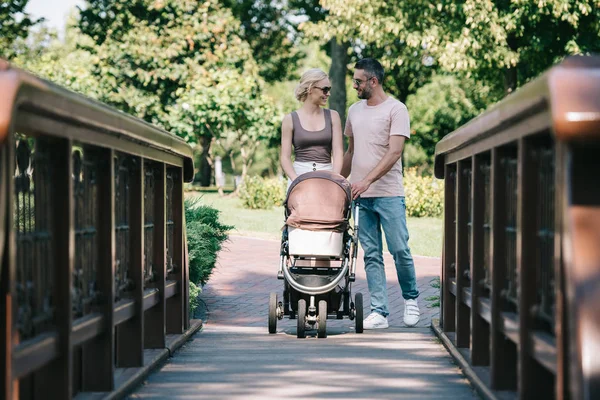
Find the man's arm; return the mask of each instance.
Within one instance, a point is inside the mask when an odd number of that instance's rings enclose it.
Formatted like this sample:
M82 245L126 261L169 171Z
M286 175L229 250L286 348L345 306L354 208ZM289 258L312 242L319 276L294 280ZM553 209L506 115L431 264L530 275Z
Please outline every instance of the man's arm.
M389 149L374 169L370 171L364 179L356 183L352 184L352 191L353 199L355 199L367 190L371 184L379 179L391 170L391 169L401 156L406 138L405 136L397 135L392 135L389 139Z
M349 139L348 148L344 155L343 160L343 164L341 172L341 176L342 175L346 178L350 175L353 155L354 155L354 141L352 136L349 136Z

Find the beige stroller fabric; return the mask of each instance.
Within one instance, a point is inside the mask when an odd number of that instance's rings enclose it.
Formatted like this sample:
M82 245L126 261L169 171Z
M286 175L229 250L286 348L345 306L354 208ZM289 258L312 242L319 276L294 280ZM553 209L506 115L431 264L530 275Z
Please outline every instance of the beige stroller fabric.
M351 201L351 187L349 182L343 177L330 171L315 171L300 175L291 185L288 192L286 202L286 208L288 216L286 222L288 226L312 231L331 230L338 232L344 232L347 228L349 215L348 208Z

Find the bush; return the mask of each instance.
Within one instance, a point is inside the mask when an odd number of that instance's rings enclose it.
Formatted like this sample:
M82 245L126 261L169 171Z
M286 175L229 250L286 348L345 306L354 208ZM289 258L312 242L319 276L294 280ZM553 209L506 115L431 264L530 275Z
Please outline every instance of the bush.
M199 299L199 295L202 291L200 287L193 283L195 282L190 281L189 284L189 311L191 316L193 317L195 312L198 307L200 302Z
M248 175L241 184L239 192L239 196L242 203L245 208L254 209L269 209L275 206L280 206L284 203L287 187L287 181L276 178L264 178L257 176L248 177Z
M227 232L234 227L220 223L219 218L219 211L211 207L199 204L200 198L185 199L185 216L186 218L190 282L196 285L204 285L208 280L216 264L217 256L222 247L223 242L228 238ZM190 283L190 299L191 297L191 285Z
M443 211L443 181L434 178L430 176L420 176L415 168L409 168L404 170L404 178L405 198L407 209L407 215L411 217L438 217L442 215Z

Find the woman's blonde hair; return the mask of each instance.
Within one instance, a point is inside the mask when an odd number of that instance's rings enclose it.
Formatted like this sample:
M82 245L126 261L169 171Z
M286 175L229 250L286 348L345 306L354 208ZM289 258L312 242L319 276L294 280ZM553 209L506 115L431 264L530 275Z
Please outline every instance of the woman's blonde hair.
M314 68L306 71L302 74L300 81L294 92L296 99L301 102L305 101L308 95L309 90L318 82L329 77L325 72L318 68Z

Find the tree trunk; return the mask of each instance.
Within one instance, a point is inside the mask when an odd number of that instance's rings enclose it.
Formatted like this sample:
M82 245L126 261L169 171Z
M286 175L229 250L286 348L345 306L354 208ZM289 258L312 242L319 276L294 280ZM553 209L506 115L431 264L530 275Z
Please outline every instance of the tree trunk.
M517 85L517 68L515 67L505 69L504 74L504 75L505 97L512 93L516 89Z
M505 96L507 96L516 90L518 81L517 66L513 66L504 70L504 78ZM517 40L512 33L507 38L507 43L509 47L512 51L517 52L518 48Z
M212 137L208 136L202 136L201 139L202 150L200 164L200 185L203 187L207 187L211 185L212 171L212 167L211 163L209 159L210 149L212 141Z
M332 88L331 95L329 99L329 107L339 113L342 124L342 131L345 125L346 98L346 81L348 57L348 51L349 43L347 42L339 43L335 38L330 41L331 66L329 72Z

